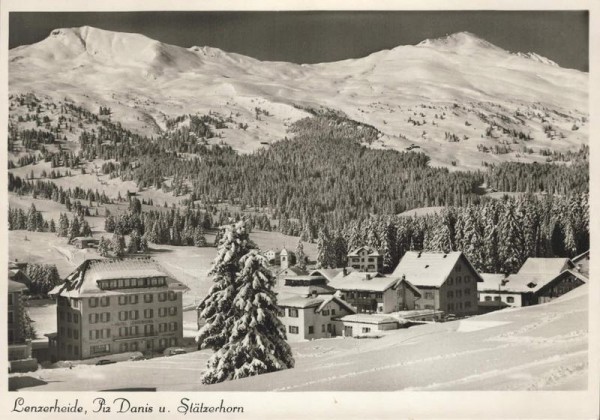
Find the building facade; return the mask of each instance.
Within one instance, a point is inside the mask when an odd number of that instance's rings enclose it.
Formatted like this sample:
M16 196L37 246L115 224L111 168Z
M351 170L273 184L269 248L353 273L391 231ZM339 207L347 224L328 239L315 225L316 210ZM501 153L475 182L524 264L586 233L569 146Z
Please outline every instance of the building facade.
M415 303L415 309L426 309L442 311L447 314L462 316L475 315L478 311L478 302L477 283L484 281L461 252L441 253L408 251L403 257L393 274L399 277L403 276L421 291L422 297Z
M360 247L353 250L347 255L348 261L347 265L360 272L382 272L383 268L383 257L377 250L369 247Z
M342 324L338 319L346 315L355 313L355 309L340 299L333 295L321 296L315 295L308 297L299 296L283 299L278 303L280 310L279 317L286 329L287 340L291 342L298 341L334 337L342 335Z
M156 262L148 258L97 260L87 260L70 275L64 284L56 287L51 293L57 300L57 311L56 360L84 359L119 353L137 351L152 353L161 351L168 347L179 346L183 342L182 303L182 293L189 289L170 275Z

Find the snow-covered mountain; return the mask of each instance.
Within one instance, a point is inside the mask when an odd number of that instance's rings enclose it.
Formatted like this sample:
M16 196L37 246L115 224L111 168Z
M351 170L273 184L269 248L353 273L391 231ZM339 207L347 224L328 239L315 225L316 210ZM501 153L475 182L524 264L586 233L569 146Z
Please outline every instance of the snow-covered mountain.
M215 112L231 118L235 123L220 131L224 141L245 152L284 137L291 122L308 115L301 107L326 107L342 111L355 120L373 125L383 133L375 146L402 150L414 143L431 156L434 163L468 168L479 167L482 161L517 160L545 160L538 151L546 149L561 151L574 150L587 143L588 73L559 67L550 60L533 53L510 53L466 32L374 53L366 57L312 65L263 61L209 47L186 48L165 44L138 34L112 32L90 27L55 29L42 42L10 50L9 79L11 95L31 92L57 102L68 99L95 111L101 106L110 106L114 118L130 129L151 135L166 128L166 120L180 115ZM485 152L499 145L513 145L507 154L491 154ZM532 140L515 139L506 133L515 131L530 136ZM10 113L15 120L19 110L13 109ZM268 111L259 117L256 108Z

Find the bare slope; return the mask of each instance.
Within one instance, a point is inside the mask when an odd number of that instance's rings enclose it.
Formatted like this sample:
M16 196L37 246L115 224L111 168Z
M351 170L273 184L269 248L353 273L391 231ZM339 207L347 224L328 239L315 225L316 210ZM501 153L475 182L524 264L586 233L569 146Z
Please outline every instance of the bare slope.
M441 39L424 41L415 46L403 46L375 53L363 58L315 65L301 65L279 62L265 62L207 47L183 48L162 43L137 34L117 33L88 27L54 30L48 38L34 45L18 47L10 51L9 79L11 94L30 92L58 101L68 98L94 111L100 106L110 106L114 118L130 128L149 135L165 129L167 119L184 114L217 112L234 118L235 124L219 132L224 141L246 152L283 137L290 122L309 115L294 106L327 107L343 111L355 120L373 125L384 134L375 147L403 149L415 142L433 158L434 163L459 167L479 167L482 161L521 160L529 161L544 160L537 152L546 148L563 151L587 144L588 74L560 67L535 53L512 54L468 33L459 33ZM486 151L502 145L505 150L497 155ZM515 138L517 132L531 136L531 141ZM535 151L523 154L524 146Z

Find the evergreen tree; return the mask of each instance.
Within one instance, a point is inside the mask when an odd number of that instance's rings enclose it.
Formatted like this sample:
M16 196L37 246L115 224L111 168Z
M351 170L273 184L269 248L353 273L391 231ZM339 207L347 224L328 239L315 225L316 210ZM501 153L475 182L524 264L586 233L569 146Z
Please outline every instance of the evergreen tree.
M99 254L103 257L107 257L109 256L110 248L110 243L102 236L99 241L98 250Z
M112 240L111 246L113 253L115 257L120 258L124 256L125 254L125 240L123 235L115 234L114 233Z
M317 241L317 264L319 268L336 268L329 265L332 261L335 261L335 257L332 257L332 245L328 230L326 226L323 226L319 231Z
M72 221L69 228L68 236L69 240L71 240L76 237L80 236L80 227L79 220L76 216Z
M69 234L69 222L68 218L66 214L61 213L59 219L58 236L63 237L67 237Z
M274 277L268 269L268 261L256 250L251 250L239 260L234 286L235 292L231 314L232 327L228 341L214 353L208 362L208 369L203 378L203 383L209 384L292 368L294 364L292 353L286 339L285 329L278 317L277 297L272 289L274 285Z
M302 270L306 270L307 262L307 258L304 252L304 248L303 245L302 240L301 238L298 242L295 253L296 253L296 266Z

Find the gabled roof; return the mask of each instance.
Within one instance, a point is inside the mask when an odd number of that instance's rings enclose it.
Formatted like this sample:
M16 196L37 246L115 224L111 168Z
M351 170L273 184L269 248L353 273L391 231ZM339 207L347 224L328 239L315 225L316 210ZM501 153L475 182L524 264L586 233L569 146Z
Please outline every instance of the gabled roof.
M561 272L567 269L574 268L574 264L567 258L528 258L518 272L517 275L524 275L537 276L541 278L558 275Z
M11 293L22 292L28 290L28 288L23 284L9 279L8 282L8 292Z
M316 307L315 312L320 313L329 302L335 302L340 306L352 313L356 313L356 309L338 297L332 294L333 295L321 295L314 297L309 297L295 296L284 298L278 302L278 306L283 307L290 307L302 309Z
M314 276L321 276L325 278L330 282L331 281L337 276L344 271L344 268L336 268L332 269L316 269L309 272L309 275Z
M90 259L86 260L70 274L66 277L65 282L55 287L49 294L70 297L77 297L86 295L107 294L117 294L134 291L139 291L144 290L137 288L133 289L101 290L98 286L97 282L101 280L162 277L166 277L166 287L171 290L178 291L186 291L190 289L187 286L177 280L165 270L159 263L152 259L148 258L126 258L124 259Z
M300 268L296 266L293 266L280 270L277 274L278 277L284 274L284 272L288 271L292 273L293 274L285 274L286 275L291 275L296 276L307 275L308 273L307 271Z
M403 277L418 287L439 287L444 283L459 260L463 259L468 267L474 274L478 282L484 281L467 259L462 252L452 252L448 253L407 251L393 273L394 277L399 278Z
M364 291L383 292L390 288L396 288L403 284L408 288L412 290L414 294L420 297L422 296L421 291L410 282L403 278L399 278L392 275L388 276L377 273L353 272L344 277L337 277L329 283L330 286L338 290L353 291Z
M503 290L521 293L536 293L545 287L565 276L572 275L587 284L588 279L583 275L575 270L565 270L555 275L543 277L539 275L521 274L518 273L508 276L508 281Z
M577 263L582 260L589 259L589 250L586 251L572 258L571 261L576 264Z
M349 252L347 256L358 256L359 251L364 250L368 251L367 252L367 256L378 256L381 254L376 249L366 246L362 246L357 248L356 248Z
M504 274L488 273L479 273L484 282L478 282L477 287L478 291L506 291L505 287L508 282L507 278Z

